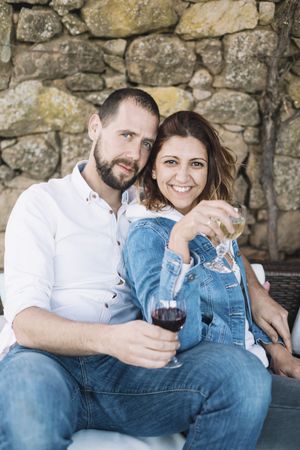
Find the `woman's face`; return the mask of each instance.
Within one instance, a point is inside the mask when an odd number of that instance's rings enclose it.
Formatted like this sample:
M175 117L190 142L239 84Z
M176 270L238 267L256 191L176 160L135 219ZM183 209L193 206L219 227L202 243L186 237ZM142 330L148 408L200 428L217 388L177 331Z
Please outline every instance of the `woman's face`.
M187 137L171 136L163 145L156 158L152 174L158 184L159 189L164 196L177 210L183 214L187 214L197 203L197 199L204 189L207 181L208 165L208 159L206 147L200 141L193 137Z

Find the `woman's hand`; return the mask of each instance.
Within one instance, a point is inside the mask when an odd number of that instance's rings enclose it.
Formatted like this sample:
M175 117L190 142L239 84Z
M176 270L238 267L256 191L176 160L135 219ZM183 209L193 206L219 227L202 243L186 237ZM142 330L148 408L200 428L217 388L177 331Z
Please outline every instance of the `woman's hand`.
M230 218L231 216L235 217L239 215L232 206L223 200L202 200L180 221L183 225L183 229L186 231L184 235L187 240L191 240L198 234L203 234L211 238L216 238L220 240L224 238L223 234L218 223L222 222L231 233L234 229Z
M280 375L287 376L293 378L300 379L300 360L292 355L285 347L280 344L269 344L264 346L267 352L271 355L272 359L271 366L272 369L275 374Z
M189 241L193 240L195 236L200 234L205 235L212 239L222 240L224 236L217 222L222 222L230 233L234 231L230 218L230 216L236 216L238 215L234 208L226 202L222 200L202 200L188 213L179 221L175 224L170 235L168 248L182 256L185 263L189 262L190 258L188 246Z

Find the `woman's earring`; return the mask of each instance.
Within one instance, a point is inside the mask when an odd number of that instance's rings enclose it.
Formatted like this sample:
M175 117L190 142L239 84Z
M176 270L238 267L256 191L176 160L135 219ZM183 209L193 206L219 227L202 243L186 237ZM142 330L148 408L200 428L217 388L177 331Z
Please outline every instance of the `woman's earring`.
M156 176L154 172L152 172L152 177L155 181L156 177Z

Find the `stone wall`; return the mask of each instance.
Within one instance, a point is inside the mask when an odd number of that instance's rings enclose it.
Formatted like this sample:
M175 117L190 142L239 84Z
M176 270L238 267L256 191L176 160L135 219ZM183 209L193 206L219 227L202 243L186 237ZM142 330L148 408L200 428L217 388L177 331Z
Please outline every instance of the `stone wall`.
M113 89L128 86L138 86L150 92L157 99L163 117L179 109L191 109L199 112L214 123L225 144L234 150L238 158L239 172L236 182L236 197L247 204L249 210L248 227L241 241L246 246L257 249L256 255L266 256L266 224L267 214L265 197L260 183L261 167L260 125L261 121L260 100L266 84L267 68L265 60L275 49L278 37L271 24L279 4L275 1L238 0L47 0L0 0L0 268L3 260L3 237L9 213L19 194L31 184L68 173L76 160L87 157L90 145L86 132L87 118ZM279 245L282 255L292 254L300 249L300 118L290 119L300 107L300 62L295 60L285 78L286 96L281 118L274 169L277 200L280 211L279 224ZM289 55L300 53L300 4L294 22L290 44L286 50Z

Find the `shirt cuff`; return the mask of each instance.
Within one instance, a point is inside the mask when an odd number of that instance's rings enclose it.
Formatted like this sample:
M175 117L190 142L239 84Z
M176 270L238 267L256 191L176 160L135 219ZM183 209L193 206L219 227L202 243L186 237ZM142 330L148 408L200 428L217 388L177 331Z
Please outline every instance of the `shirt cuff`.
M181 268L181 272L180 272L178 277L176 281L174 291L175 289L175 295L178 293L181 288L182 284L183 284L184 278L186 274L194 264L194 261L192 257L191 257L189 263L183 263Z

